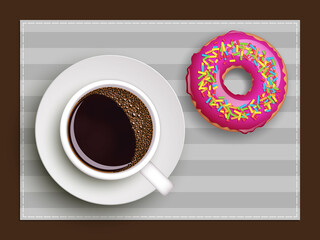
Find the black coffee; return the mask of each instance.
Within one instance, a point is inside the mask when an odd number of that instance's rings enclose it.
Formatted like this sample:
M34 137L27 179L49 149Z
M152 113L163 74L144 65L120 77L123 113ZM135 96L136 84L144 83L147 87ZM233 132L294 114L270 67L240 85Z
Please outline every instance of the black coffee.
M109 87L107 88L101 88L93 91L84 96L76 105L70 115L68 129L69 140L73 150L80 160L90 167L100 171L115 172L124 170L132 166L142 159L148 150L152 140L153 128L151 117L147 108L139 98L130 92L120 88Z

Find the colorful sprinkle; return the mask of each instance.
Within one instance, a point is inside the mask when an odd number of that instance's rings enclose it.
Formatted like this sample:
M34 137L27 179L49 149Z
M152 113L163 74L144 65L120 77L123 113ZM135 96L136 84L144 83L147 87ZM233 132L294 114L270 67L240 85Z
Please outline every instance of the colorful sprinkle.
M250 43L250 47L255 50L257 49L251 44Z
M265 50L259 51L259 49L251 43L246 42L232 41L228 42L225 40L221 42L215 42L213 48L202 55L201 71L198 71L198 80L199 78L198 88L202 96L206 99L205 101L212 109L216 109L220 113L219 117L224 118L228 121L237 121L250 119L257 120L261 114L261 112L270 112L274 104L278 102L277 98L279 91L276 81L278 80L278 75L275 67L276 63L274 57L268 57ZM216 74L218 74L218 67L216 64L222 60L224 65L228 62L233 63L240 60L241 61L250 61L257 69L257 71L261 76L263 91L262 95L258 95L256 99L252 99L249 104L243 104L240 106L235 106L230 103L228 103L224 96L218 96L217 93L218 86L216 83Z

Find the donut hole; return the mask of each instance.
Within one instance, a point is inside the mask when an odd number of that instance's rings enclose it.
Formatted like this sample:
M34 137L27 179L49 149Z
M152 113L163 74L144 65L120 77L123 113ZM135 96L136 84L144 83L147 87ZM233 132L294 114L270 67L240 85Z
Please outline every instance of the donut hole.
M250 74L242 68L235 68L233 69L232 69L228 72L227 73L224 78L224 84L230 92L231 92L236 95L244 95L248 93L252 86L252 78Z

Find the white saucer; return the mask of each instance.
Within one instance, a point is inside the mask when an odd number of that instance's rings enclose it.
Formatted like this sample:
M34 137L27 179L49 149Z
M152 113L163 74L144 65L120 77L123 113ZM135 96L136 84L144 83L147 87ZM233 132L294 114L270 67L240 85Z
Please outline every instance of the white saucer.
M131 58L120 56L112 56L107 55L89 58L81 61L73 65L60 74L49 87L45 93L38 108L35 131L36 141L40 157L45 167L53 179L64 189L71 194L81 199L92 203L108 205L122 204L131 202L137 200L146 196L156 189L139 173L125 179L109 181L96 179L86 175L77 169L70 161L65 154L61 144L59 133L59 127L61 115L66 104L73 94L87 84L104 79L113 79L125 81L141 89L152 101L159 115L161 127L160 142L152 161L167 177L171 174L179 160L183 148L185 133L185 125L183 113L180 103L174 91L166 80L156 71L146 64L137 60Z

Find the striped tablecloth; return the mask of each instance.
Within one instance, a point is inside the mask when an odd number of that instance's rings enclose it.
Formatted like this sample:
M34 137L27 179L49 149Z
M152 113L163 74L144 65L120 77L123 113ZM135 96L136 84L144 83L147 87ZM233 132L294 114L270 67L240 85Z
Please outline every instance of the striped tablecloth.
M300 120L300 21L294 21L21 21L20 33L21 37L21 109L21 143L21 195L21 220L43 219L294 219L300 219ZM34 133L36 111L42 96L49 85L59 73L74 63L85 58L103 54L114 54L132 57L147 63L158 71L166 78L177 94L183 108L186 124L186 136L184 149L179 163L170 178L175 186L172 193L165 197L156 192L136 202L119 206L99 206L77 199L61 189L51 178L44 168L37 152ZM279 113L264 127L246 135L222 131L210 125L197 113L185 91L185 76L192 54L197 51L210 39L231 30L238 30L257 34L271 43L279 51L287 66L289 81L288 95ZM237 75L230 75L232 84L237 87Z

